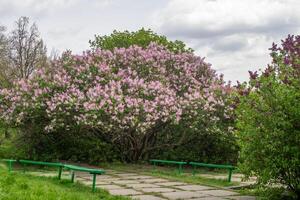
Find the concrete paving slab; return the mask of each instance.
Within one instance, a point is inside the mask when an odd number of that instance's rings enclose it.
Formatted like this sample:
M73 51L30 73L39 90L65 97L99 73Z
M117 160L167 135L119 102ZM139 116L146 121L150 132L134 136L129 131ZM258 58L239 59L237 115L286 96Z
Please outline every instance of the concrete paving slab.
M116 180L111 182L113 182L113 183L122 185L129 184L138 184L141 182L134 180Z
M147 193L153 193L151 192L156 193L160 193L173 192L180 191L172 188L157 187L159 188L141 188L140 190Z
M135 189L144 188L156 188L161 186L153 184L147 183L140 183L138 184L126 184L127 187L131 187Z
M118 174L115 175L122 177L126 177L126 178L130 176L137 176L140 174L132 173L122 173Z
M257 198L253 196L229 196L231 197L226 197L226 199L235 200L254 200Z
M92 180L83 178L81 177L76 177L75 180L81 182L85 181L86 182L92 183ZM97 179L96 180L96 185L106 185L111 183L104 181Z
M101 175L96 177L98 178L96 179L108 179L117 178L112 176L106 175Z
M77 177L85 180L92 180L92 177L90 176L76 176L77 179Z
M184 185L188 185L186 183L180 182L162 182L160 183L156 183L157 185L164 186L178 186L181 185L179 186Z
M109 190L121 189L125 189L123 187L116 185L98 185L95 187Z
M209 196L209 195L197 193L198 192L184 191L178 191L176 192L163 193L161 194L164 198L165 197L171 200L183 199L187 199L201 197L205 197Z
M99 181L106 182L110 184L114 182L115 181L119 181L123 179L116 178L112 178L110 179L96 179Z
M146 179L150 179L154 177L150 176L143 176L139 175L141 176L130 176L126 177L126 179L131 180L132 179L139 180L142 179L140 180Z
M206 186L198 185L184 185L182 186L174 186L174 187L182 190L191 191L195 191L210 190L214 189L216 188Z
M239 193L234 192L226 190L206 190L204 191L199 191L200 194L205 194L218 197L224 197L228 196L239 195Z
M157 178L153 178L151 179L146 179L140 182L149 183L158 183L163 182L167 182L170 180Z
M228 200L226 198L218 197L204 197L202 198L194 198L190 200Z
M131 189L118 189L114 190L109 190L109 193L112 195L123 195L127 196L136 195L142 194L141 192Z
M96 185L109 185L110 183L102 181L96 181Z
M178 199L193 200L254 200L257 199L253 196L241 196L240 194L228 189L219 189L212 187L205 186L193 184L188 184L183 182L177 181L173 181L166 179L153 177L149 175L140 175L136 173L128 173L124 172L110 171L115 174L108 174L102 175L97 177L96 187L99 188L108 190L110 194L115 195L131 196L133 199L142 200L167 200L165 199L174 200ZM92 183L92 176L87 173L82 173L80 172L75 174L75 181L86 185L91 187ZM57 176L57 173L51 171L47 172L28 172L33 175L40 176ZM63 177L70 179L70 172L63 172ZM221 176L216 175L214 178L220 178ZM157 196L153 193L158 193L161 194Z
M132 196L131 198L135 200L165 200L165 199L151 195L139 195L137 196Z

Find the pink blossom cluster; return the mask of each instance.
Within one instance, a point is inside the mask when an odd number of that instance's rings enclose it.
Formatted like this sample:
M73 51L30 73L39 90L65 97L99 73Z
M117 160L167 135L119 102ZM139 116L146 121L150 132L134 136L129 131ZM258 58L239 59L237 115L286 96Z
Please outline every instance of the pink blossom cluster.
M36 115L43 115L47 122L44 128L49 132L59 128L68 129L73 126L86 126L110 132L125 132L129 130L135 130L138 134L143 134L160 122L179 123L183 116L192 119L197 114L197 110L212 111L216 105L224 105L222 100L216 98L215 89L225 88L222 82L204 59L191 53L174 53L152 42L146 49L136 46L132 46L128 48L117 48L112 51L104 50L87 51L80 55L73 55L67 52L54 65L52 71L40 70L28 80L19 80L13 89L0 89L0 108L1 118L8 122L18 124L25 123L26 118Z

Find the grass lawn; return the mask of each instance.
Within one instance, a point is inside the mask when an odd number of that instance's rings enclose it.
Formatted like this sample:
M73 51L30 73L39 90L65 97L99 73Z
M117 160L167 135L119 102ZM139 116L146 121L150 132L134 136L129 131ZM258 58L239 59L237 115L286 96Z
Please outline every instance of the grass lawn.
M149 165L127 164L126 165L122 164L111 164L102 167L118 170L121 170L130 172L134 172L147 175L150 175L162 178L166 178L172 180L180 181L188 183L205 185L210 186L219 187L223 187L239 185L239 183L235 182L228 182L227 180L219 179L213 179L199 176L199 174L203 173L208 174L213 174L217 175L222 174L227 174L227 171L221 170L214 170L214 171L202 169L201 168L197 170L197 174L196 176L192 176L192 172L190 168L185 168L183 174L178 174L177 169L178 168L165 166L164 167L160 167L156 166L155 169L153 166Z
M98 189L95 193L91 193L91 188L77 183L74 184L67 180L60 181L56 178L39 177L31 175L26 174L22 174L22 172L16 172L8 173L6 168L0 165L0 199L3 200L61 200L97 200L101 199L110 200L129 200L126 197L114 196L111 195L106 191Z

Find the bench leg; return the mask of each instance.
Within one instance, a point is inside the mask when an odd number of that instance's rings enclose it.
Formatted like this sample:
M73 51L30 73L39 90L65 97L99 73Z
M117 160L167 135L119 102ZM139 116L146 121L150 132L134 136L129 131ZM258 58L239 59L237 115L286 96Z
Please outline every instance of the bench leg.
M96 174L93 174L93 180L92 191L95 192L96 188Z
M72 170L71 178L71 182L74 183L75 176L75 172L73 171Z
M232 169L229 169L228 180L228 182L231 182L232 173Z
M59 167L58 172L58 179L61 180L62 171L62 167Z

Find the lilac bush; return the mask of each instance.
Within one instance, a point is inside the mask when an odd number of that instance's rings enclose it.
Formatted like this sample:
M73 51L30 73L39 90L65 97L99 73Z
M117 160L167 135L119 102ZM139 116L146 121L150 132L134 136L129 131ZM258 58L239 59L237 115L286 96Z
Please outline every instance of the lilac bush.
M73 55L69 52L64 53L62 57L54 63L52 70L41 69L27 80L22 79L15 83L13 89L1 89L0 94L0 105L1 119L10 124L25 128L32 125L30 119L42 117L42 127L48 134L62 130L66 131L78 128L100 131L110 136L112 141L128 140L129 150L135 152L133 159L139 159L148 145L152 132L163 124L174 124L181 123L182 119L190 122L189 126L193 125L192 121L199 112L209 113L204 116L208 120L219 120L209 114L219 106L224 106L223 99L218 96L216 91L226 93L224 83L204 60L203 58L196 56L192 53L174 53L152 42L146 49L136 46L132 46L128 48L116 48L112 51L98 49L94 51L87 51L80 55ZM225 108L224 115L228 112Z

